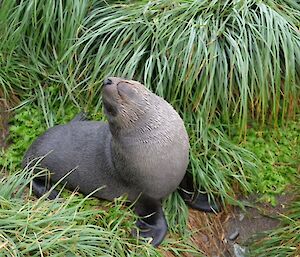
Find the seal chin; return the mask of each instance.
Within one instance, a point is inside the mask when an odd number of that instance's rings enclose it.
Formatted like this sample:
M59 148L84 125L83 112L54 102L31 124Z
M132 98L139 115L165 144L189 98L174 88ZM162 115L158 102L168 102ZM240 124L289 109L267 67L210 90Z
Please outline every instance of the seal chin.
M117 87L117 85L112 78L108 78L104 80L102 92L102 96L104 108L106 115L111 116L116 116L118 112L118 108L120 97Z
M104 82L102 91L103 97L104 98L116 98L118 96L118 92L116 84L115 85L112 81L112 83L106 83ZM106 80L108 80L107 78Z

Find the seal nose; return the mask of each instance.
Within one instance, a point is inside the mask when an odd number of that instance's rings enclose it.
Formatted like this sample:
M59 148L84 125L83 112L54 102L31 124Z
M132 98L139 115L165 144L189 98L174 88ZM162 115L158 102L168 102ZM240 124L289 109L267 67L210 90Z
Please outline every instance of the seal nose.
M106 78L103 83L104 86L111 85L113 83L111 79L107 78Z

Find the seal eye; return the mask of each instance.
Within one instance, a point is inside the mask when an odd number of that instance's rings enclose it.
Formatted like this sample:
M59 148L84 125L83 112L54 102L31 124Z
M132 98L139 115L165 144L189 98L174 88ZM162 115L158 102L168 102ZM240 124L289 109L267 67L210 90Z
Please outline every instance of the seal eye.
M117 85L117 89L120 96L123 100L133 99L135 98L137 93L137 89L127 83L120 83Z

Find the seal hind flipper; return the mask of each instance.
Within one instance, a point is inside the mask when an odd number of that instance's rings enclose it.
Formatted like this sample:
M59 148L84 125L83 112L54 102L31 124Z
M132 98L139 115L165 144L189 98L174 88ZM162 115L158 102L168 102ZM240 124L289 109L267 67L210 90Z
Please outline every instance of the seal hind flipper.
M147 238L152 238L151 244L156 247L162 242L164 238L167 233L168 228L167 224L162 208L160 200L149 199L145 199L141 198L143 199L139 199L135 205L135 211L140 217L136 224L138 231L135 229L132 230L132 234L136 237Z
M209 201L208 194L204 193L188 193L188 194L185 192L183 193L187 195L183 197L183 198L187 205L192 208L200 211L207 212L212 212L217 213L221 211L221 209L219 205L217 203ZM183 194L182 192L181 195Z
M221 211L221 207L215 202L209 200L208 194L199 192L194 188L192 175L191 174L187 172L181 183L179 188L179 192L181 196L188 206L194 209L201 211L208 212L212 212L216 213Z
M88 117L87 113L82 111L83 112L81 112L74 117L70 122L86 121L89 120Z

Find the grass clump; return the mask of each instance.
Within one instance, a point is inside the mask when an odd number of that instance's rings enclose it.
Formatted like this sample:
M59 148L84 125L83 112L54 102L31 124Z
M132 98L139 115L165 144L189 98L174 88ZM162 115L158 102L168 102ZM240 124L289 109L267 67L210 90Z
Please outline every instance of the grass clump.
M75 41L80 26L92 1L86 1L76 0L67 2L54 0L46 1L39 1L29 0L19 1L15 0L9 1L6 0L1 2L0 18L1 22L1 37L0 49L4 73L0 73L2 83L1 84L3 91L9 93L28 94L30 90L55 82L60 84L60 91L66 92L65 88L69 85L67 73L71 72L73 53L69 51ZM10 97L7 93L6 97Z
M3 247L1 247L1 256L73 256L77 255L84 256L99 256L104 254L106 256L118 252L118 248L111 248L110 245L117 241L121 245L123 240L115 233L111 232L103 227L85 223L92 217L102 219L106 212L99 210L91 210L80 211L84 202L72 195L65 201L58 200L48 201L43 198L37 201L22 198L24 187L29 184L31 179L28 171L25 170L10 177L1 180L1 189L0 194L1 208L0 212L1 220L1 239ZM9 189L10 194L6 193Z
M79 63L77 73L85 71L91 82L95 82L100 77L107 74L113 74L142 80L158 94L166 98L180 110L185 113L196 113L197 118L204 118L207 124L219 118L228 124L232 118L238 119L241 127L245 130L248 118L252 116L264 123L270 116L276 124L278 120L294 116L299 94L300 35L298 30L300 5L289 1L193 1L154 1L134 3L128 5L120 4L97 7L92 10L85 19L83 33L78 40L80 52L78 56Z
M75 193L70 194L67 199L46 200L46 196L37 200L32 198L26 189L35 175L33 175L31 170L26 169L10 176L2 177L0 181L0 225L1 229L0 234L0 255L4 257L19 256L114 256L163 256L161 250L168 250L178 256L184 252L188 252L201 256L200 252L187 243L183 244L180 238L177 242L171 239L164 243L160 250L153 248L150 244L140 243L135 239L130 236L131 229L134 225L136 218L132 211L124 205L124 200L116 198L115 203L107 203L105 208L95 208L95 203L87 198L77 197Z
M256 172L256 161L255 156L248 151L235 145L228 137L224 136L224 129L221 125L217 126L207 125L204 120L200 120L190 126L190 140L191 144L190 159L190 170L195 176L195 181L199 188L206 192L211 193L211 196L216 195L224 202L227 201L231 203L235 202L235 192L238 186L240 191L249 193L252 189L249 183L250 176L254 176Z

